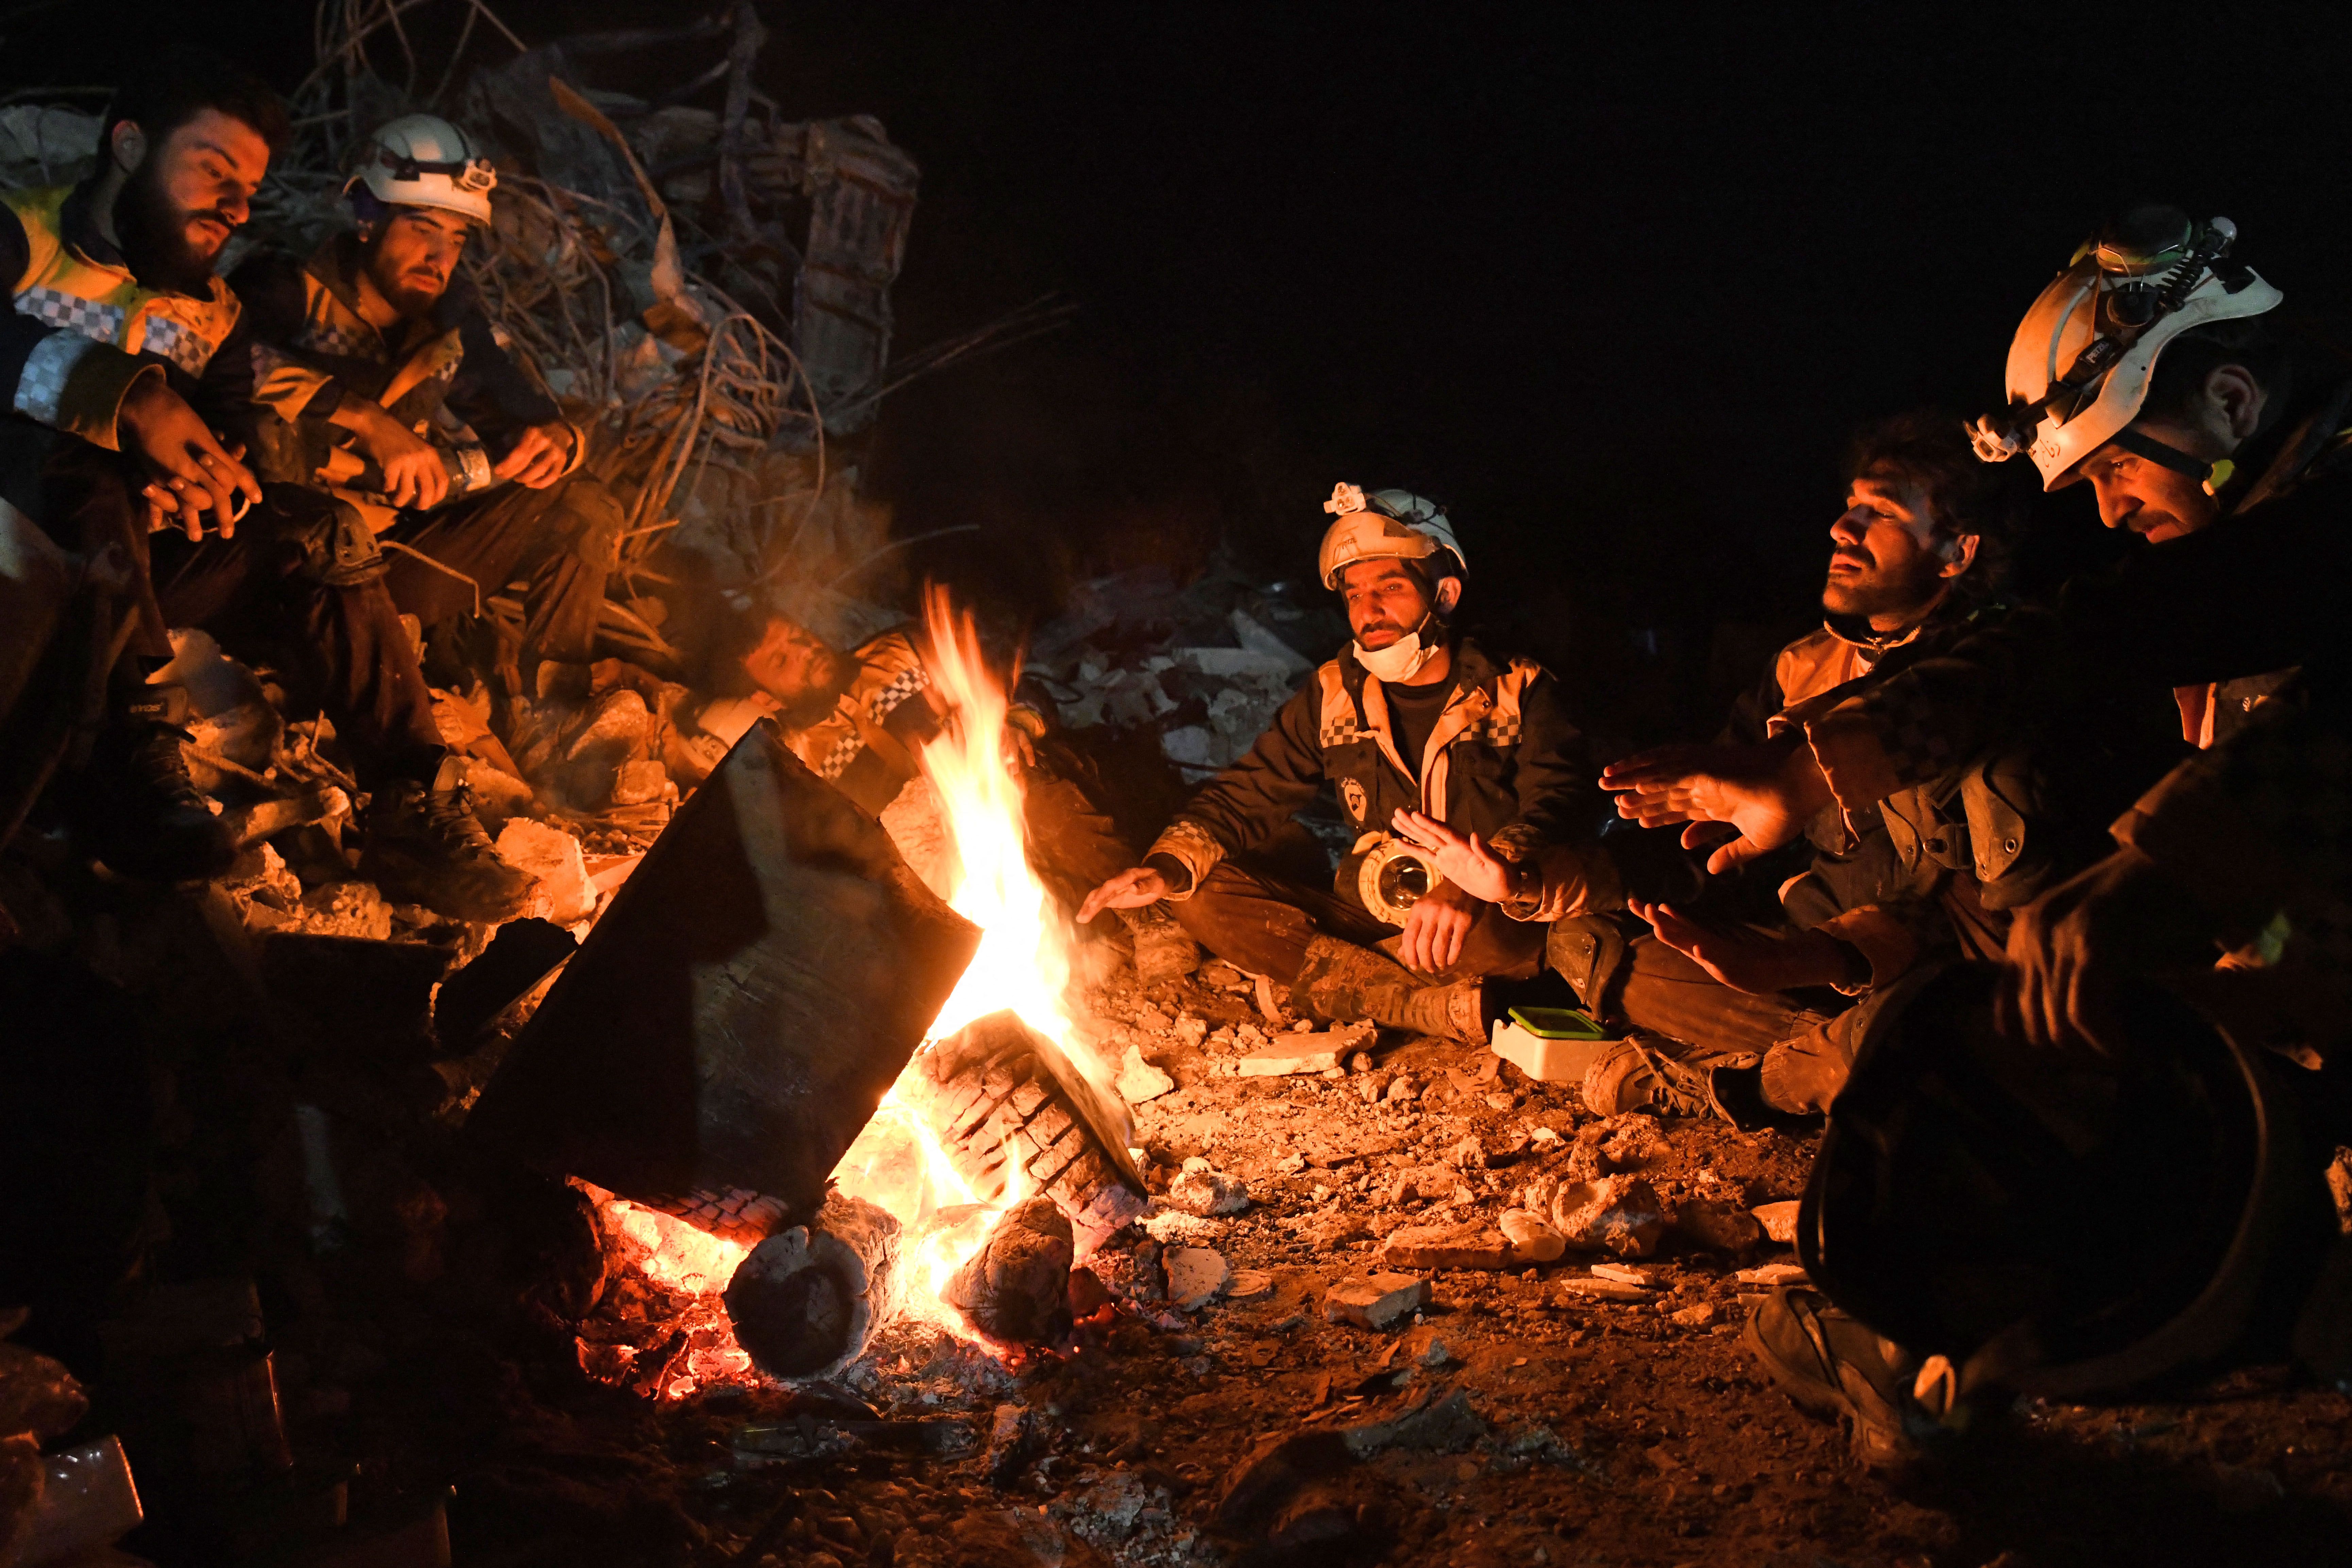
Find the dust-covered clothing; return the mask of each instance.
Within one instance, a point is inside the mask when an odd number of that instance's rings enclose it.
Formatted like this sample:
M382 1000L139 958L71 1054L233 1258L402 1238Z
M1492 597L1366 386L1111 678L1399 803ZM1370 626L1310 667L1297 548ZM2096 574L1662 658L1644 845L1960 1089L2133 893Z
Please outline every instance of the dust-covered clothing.
M1418 756L1408 759L1398 745L1385 686L1345 651L1318 668L1281 710L1247 754L1200 790L1151 846L1181 899L1192 896L1220 860L1261 849L1326 788L1331 788L1360 847L1388 831L1397 810L1419 810L1464 833L1476 832L1505 859L1523 863L1546 851L1561 851L1590 866L1604 866L1591 823L1598 809L1592 765L1551 675L1526 658L1496 659L1466 637L1454 641L1446 700Z

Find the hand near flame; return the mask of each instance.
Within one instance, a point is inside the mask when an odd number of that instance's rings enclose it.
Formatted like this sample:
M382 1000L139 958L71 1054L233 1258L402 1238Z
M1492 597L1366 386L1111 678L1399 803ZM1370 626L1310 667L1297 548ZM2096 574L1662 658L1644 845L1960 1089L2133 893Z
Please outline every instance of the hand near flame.
M1141 908L1165 898L1171 889L1163 873L1149 867L1136 867L1117 874L1089 894L1076 913L1076 923L1089 923L1105 910Z
M1432 816L1402 807L1392 816L1392 828L1405 842L1423 851L1442 876L1471 895L1489 902L1507 902L1517 889L1518 871L1513 865L1499 858L1478 834L1461 835Z
M1617 812L1648 828L1687 823L1682 840L1686 848L1700 848L1708 840L1704 825L1727 822L1739 829L1742 836L1717 848L1708 860L1708 871L1720 874L1797 838L1814 814L1832 801L1828 784L1811 749L1798 738L1754 746L1671 746L1639 754L1610 765L1601 776L1601 788L1618 794Z

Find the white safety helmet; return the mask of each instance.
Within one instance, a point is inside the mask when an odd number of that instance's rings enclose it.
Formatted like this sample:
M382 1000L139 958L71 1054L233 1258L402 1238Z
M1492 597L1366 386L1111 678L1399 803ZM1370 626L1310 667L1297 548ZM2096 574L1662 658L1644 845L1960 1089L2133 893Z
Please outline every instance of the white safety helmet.
M2158 359L2166 344L2194 327L2266 313L2282 302L2282 293L2251 269L2225 259L2238 231L2227 217L2198 225L2178 209L2158 206L2132 211L2084 247L2032 305L2014 336L2007 364L2008 409L1979 420L1969 430L1980 458L1998 462L2027 450L2050 490L2074 481L2077 465L2099 447L2116 440L2143 407ZM2186 458L2161 447L2157 460Z
M1393 489L1367 493L1355 484L1339 483L1323 510L1338 515L1324 535L1318 553L1318 570L1326 589L1339 588L1340 572L1359 561L1383 559L1424 560L1443 551L1453 555L1454 574L1467 579L1467 564L1448 519L1435 503L1407 490Z
M385 205L430 207L454 212L486 226L492 219L489 195L498 182L494 168L458 128L437 117L420 113L399 117L377 128L362 148L357 168L344 186L345 193L362 185Z

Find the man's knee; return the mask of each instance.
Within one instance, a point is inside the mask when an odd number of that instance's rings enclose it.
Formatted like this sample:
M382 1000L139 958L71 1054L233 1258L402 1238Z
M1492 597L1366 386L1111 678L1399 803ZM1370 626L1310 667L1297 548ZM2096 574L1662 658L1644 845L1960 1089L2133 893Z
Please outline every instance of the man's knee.
M628 521L625 506L602 479L587 473L575 473L542 492L544 502L538 513L551 525L561 528L572 552L593 569L608 572L617 567L619 548Z

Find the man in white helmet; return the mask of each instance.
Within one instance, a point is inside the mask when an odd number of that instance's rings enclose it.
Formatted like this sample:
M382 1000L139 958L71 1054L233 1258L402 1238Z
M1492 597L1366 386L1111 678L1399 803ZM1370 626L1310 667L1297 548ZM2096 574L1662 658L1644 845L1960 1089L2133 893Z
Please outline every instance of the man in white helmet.
M1171 900L1182 925L1219 957L1293 987L1302 1005L1329 1019L1363 1018L1426 1035L1484 1044L1494 1017L1488 978L1534 973L1546 931L1428 871L1441 832L1471 837L1510 867L1504 880L1532 885L1538 858L1572 861L1580 870L1554 872L1556 887L1580 876L1584 897L1614 900L1614 882L1594 840L1589 765L1552 677L1528 659L1496 657L1451 627L1468 570L1449 519L1431 501L1407 491L1337 486L1318 563L1325 586L1342 594L1354 638L1289 700L1245 757L1203 787L1154 843L1142 864L1108 879L1086 900L1078 918ZM1277 870L1275 857L1294 813L1329 788L1359 838L1328 889Z
M526 582L523 675L543 659L578 667L593 659L595 626L624 514L602 482L577 473L586 450L583 433L507 354L458 264L491 218L495 169L461 129L431 115L409 114L372 133L345 187L356 228L331 237L304 263L277 255L252 258L232 276L263 349L254 363L255 447L265 481L301 486L351 508L379 543L395 545L384 579L395 603L430 626L479 611L479 601L518 578Z

